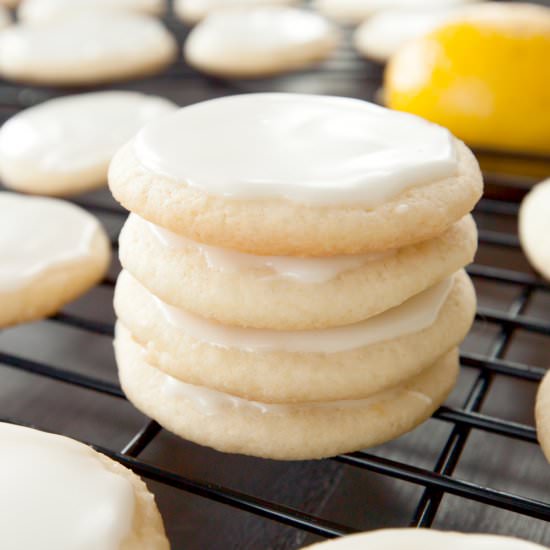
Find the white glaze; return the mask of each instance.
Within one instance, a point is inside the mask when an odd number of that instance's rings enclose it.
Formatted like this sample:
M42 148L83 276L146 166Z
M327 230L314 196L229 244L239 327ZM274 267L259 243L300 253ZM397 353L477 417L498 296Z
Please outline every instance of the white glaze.
M154 14L163 12L166 6L165 0L23 0L20 4L17 12L19 20L34 22L41 22L64 16L68 13L85 10L110 9L128 10Z
M99 228L98 221L90 214L78 207L61 200L23 196L6 192L0 192L0 292L6 292L23 287L49 269L63 266L90 256L93 238Z
M357 204L372 208L387 201L409 188L429 183L456 174L457 162L454 139L447 130L412 115L388 110L361 100L310 95L266 93L227 97L193 105L145 126L136 136L134 147L138 160L150 171L170 177L207 193L237 199L253 199L284 198L295 202Z
M147 122L177 109L176 105L165 99L135 92L117 91L105 91L53 99L34 107L24 110L7 121L0 130L0 162L9 164L11 171L17 170L20 176L27 173L32 177L40 173L43 177L59 175L75 174L75 179L82 172L93 169L104 169L106 179L109 162L118 149L126 142Z
M200 317L166 303L143 287L144 295L150 297L152 306L156 308L166 321L186 335L206 344L228 349L236 349L249 352L268 352L319 353L328 354L349 351L417 332L429 327L434 323L453 286L454 277L450 277L408 300L402 304L364 321L350 325L325 329L292 331L246 328L226 325Z
M210 14L221 10L255 8L259 6L278 5L288 5L296 3L296 0L175 0L174 8L177 14L184 19L193 22L198 21Z
M346 23L360 23L374 14L388 10L436 9L473 3L481 0L314 0L315 6L323 13L333 18Z
M251 63L257 66L265 59L265 63L271 63L270 56L284 56L288 59L299 58L307 48L324 47L324 44L336 44L337 36L335 29L325 18L313 12L287 7L268 6L253 9L222 11L210 15L195 27L189 36L185 46L185 54L192 62L216 66L222 58L226 64L231 64L237 69Z
M446 20L453 12L452 8L444 9L435 8L431 10L390 10L377 13L363 23L357 30L355 36L355 41L358 48L363 54L385 62L405 43L428 32Z
M394 255L396 251L388 251L362 255L336 256L321 258L305 258L286 256L260 256L198 243L138 217L131 213L132 222L144 225L161 245L175 251L184 253L190 249L195 250L203 257L207 265L211 269L227 272L236 273L248 270L270 270L270 274L266 278L282 278L294 280L303 284L323 283L336 278L343 273L357 269L371 262L378 261Z
M151 51L163 50L171 37L159 21L155 18L135 13L109 12L94 12L74 13L61 18L35 25L29 24L21 24L10 27L0 34L0 60L3 67L37 66L42 69L45 64L52 71L74 67L79 70L83 64L93 65L99 63L116 63L118 58L138 58Z
M526 541L510 537L492 535L437 531L433 529L402 528L400 529L386 529L348 536L307 547L302 550L442 550L545 550L542 546Z
M335 410L353 408L362 408L388 400L395 400L402 399L404 395L413 396L429 405L432 401L430 397L420 392L398 388L385 391L368 398L362 399L304 403L280 404L266 403L248 400L202 386L193 385L182 382L164 373L159 372L162 382L162 392L168 398L190 400L197 411L206 416L213 416L222 414L228 410L238 410L244 412L274 415L283 415L298 411L310 411L318 409L331 409Z
M131 483L122 477L108 471L92 449L71 439L11 425L0 422L0 520L1 546L3 550L118 550L121 543L131 530L135 504L135 498Z
M521 204L519 215L519 235L521 244L524 251L533 267L538 271L546 278L550 281L550 246L548 245L547 236L550 235L550 178L549 178L532 187L531 191L525 196Z
M362 408L380 403L381 401L402 399L406 395L414 396L428 405L432 403L432 399L423 393L402 388L396 388L384 391L365 399L359 399L313 402L276 404L248 400L239 397L202 386L185 383L155 368L155 377L160 380L161 392L169 399L184 400L191 401L195 410L206 416L220 415L229 410L238 410L244 412L259 414L280 415L288 414L300 410L304 411L320 409L335 409ZM140 350L137 359L152 368L147 362L145 349L131 340L133 346ZM116 328L116 333L126 339L132 338L128 330L119 323Z

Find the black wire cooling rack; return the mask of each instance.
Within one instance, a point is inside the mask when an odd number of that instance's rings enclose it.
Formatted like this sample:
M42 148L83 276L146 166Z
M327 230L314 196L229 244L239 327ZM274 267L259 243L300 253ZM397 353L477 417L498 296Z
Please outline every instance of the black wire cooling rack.
M424 426L392 443L370 451L352 453L304 466L225 455L182 442L132 410L118 385L109 342L113 335L112 290L119 267L115 259L109 276L89 295L48 320L0 332L0 419L65 433L84 440L153 483L174 548L297 548L306 543L367 529L403 525L508 533L550 544L550 486L547 481L550 470L539 451L532 416L536 387L550 362L550 285L531 272L520 250L516 227L519 201L534 182L550 174L550 159L477 152L486 177L486 195L474 212L480 228L480 249L476 262L468 268L481 298L474 329L461 354L462 373L457 392ZM357 59L349 47L321 69L268 81L242 82L205 78L180 62L155 78L118 86L168 96L183 105L229 93L266 90L306 91L375 98L380 83L381 67ZM3 120L24 107L58 95L75 91L21 86L0 81L0 112ZM116 236L127 214L103 190L73 200L107 223L116 253ZM88 415L75 402L91 402L105 397ZM182 40L187 31L170 17L168 24ZM233 528L245 512L242 533L236 534ZM118 401L132 418L128 422L120 407L110 409ZM214 503L225 505L221 513ZM50 382L42 389L42 378Z

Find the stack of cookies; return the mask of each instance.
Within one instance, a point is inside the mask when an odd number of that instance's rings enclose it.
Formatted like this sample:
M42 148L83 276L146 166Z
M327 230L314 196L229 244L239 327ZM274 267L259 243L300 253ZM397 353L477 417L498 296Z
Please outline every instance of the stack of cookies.
M400 436L429 417L452 390L458 371L457 347L472 325L476 297L463 267L473 259L477 244L475 224L469 214L483 191L479 168L470 150L444 129L416 117L352 99L292 94L252 94L213 100L187 107L149 124L115 156L110 169L110 187L116 199L132 212L120 236L120 257L124 269L116 285L115 304L118 321L115 347L121 383L129 399L142 411L181 437L225 451L279 459L312 459L360 449Z

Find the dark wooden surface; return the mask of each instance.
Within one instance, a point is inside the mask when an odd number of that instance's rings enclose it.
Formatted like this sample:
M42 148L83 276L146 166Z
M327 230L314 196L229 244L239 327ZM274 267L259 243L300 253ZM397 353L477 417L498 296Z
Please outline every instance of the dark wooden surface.
M141 460L194 479L206 480L320 516L360 530L409 525L422 492L421 487L328 460L284 463L218 453L178 439L163 430L140 456ZM0 365L0 417L33 425L115 450L120 450L145 423L145 418L123 399L106 396ZM296 529L157 483L148 483L156 495L174 549L293 549L318 539ZM366 98L375 98L379 86L380 68L357 59L346 47L339 56L318 70L275 79L247 82L226 82L202 77L180 62L158 78L116 86L161 94L183 105L229 93L270 90L337 94ZM456 469L456 477L550 503L550 468L537 445L473 430ZM116 383L117 377L110 338L75 329L58 322L47 320L0 332L0 350ZM444 497L434 523L437 528L512 534L550 546L550 526L545 522L448 495ZM453 426L433 418L410 434L373 450L375 454L431 469ZM497 375L482 411L493 416L532 425L536 384ZM505 357L545 368L550 362L550 338L517 330ZM112 323L112 288L101 285L65 308L66 312ZM526 188L548 171L548 165L526 163L517 170L517 163L484 157L484 165L491 174L509 173ZM475 280L480 304L505 312L520 291L518 286ZM15 103L30 104L59 93L58 89L26 89L2 82L0 89L0 104L5 115L15 110ZM531 272L520 250L482 245L477 258L478 263ZM498 330L498 326L482 321L476 323L463 348L467 350L487 354ZM476 217L481 228L516 233L516 221L513 216L484 214ZM465 368L448 404L460 408L476 375L476 370ZM534 318L549 319L550 293L541 291L534 294L526 312ZM125 216L97 212L115 241ZM106 189L79 198L83 202L115 206ZM516 202L524 191L516 189L505 197ZM493 196L502 196L502 188L494 184L488 187ZM186 32L179 24L170 23L181 39ZM114 259L110 275L115 276L119 266Z

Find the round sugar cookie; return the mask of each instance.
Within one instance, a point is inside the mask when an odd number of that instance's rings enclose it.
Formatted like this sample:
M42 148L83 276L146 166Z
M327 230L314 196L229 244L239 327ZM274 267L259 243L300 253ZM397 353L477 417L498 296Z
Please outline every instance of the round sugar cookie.
M454 386L458 372L458 355L456 350L451 351L417 376L396 387L364 400L270 405L265 403L246 400L203 387L182 383L147 363L141 347L134 342L128 332L119 324L115 341L115 349L121 385L129 400L141 411L175 434L195 442L221 451L282 460L316 459L373 446L395 438L412 429L429 417L444 400Z
M428 32L447 19L453 12L451 8L442 9L435 6L430 10L393 10L381 11L364 21L356 30L354 36L354 44L359 53L369 59L384 63L406 42Z
M205 245L188 240L131 214L120 235L119 255L122 265L148 289L167 303L184 309L199 316L230 325L285 330L324 328L358 322L396 306L455 272L472 261L477 247L477 232L472 216L465 217L439 236L431 240L392 251L362 255L304 259L292 257L256 256Z
M249 78L266 76L304 68L327 58L334 50L338 43L338 32L327 20L314 12L287 7L268 6L254 9L232 10L214 13L199 23L190 33L185 43L184 50L185 59L189 64L202 71L216 76Z
M170 546L166 537L162 520L152 495L141 479L128 469L83 444L66 437L0 422L0 438L2 449L0 456L0 512L2 519L2 547L7 550L26 549L89 550L169 550Z
M381 12L394 9L397 10L407 10L416 9L420 10L464 5L479 1L480 0L314 0L314 5L320 12L329 17L342 23L349 24L359 24L369 17Z
M23 21L40 23L62 17L72 12L81 12L89 10L98 10L102 9L132 11L147 13L153 15L160 15L164 13L166 9L166 0L21 0L17 14L19 20Z
M156 18L136 13L98 11L73 13L66 16L36 25L23 23L12 26L0 34L0 75L6 79L48 85L91 85L118 80L150 75L160 71L177 57L177 44L174 38Z
M177 16L182 20L190 24L196 23L214 12L237 9L241 10L250 8L251 9L261 6L282 6L295 4L297 0L174 0L174 10Z
M352 535L308 546L307 550L323 550L327 549L342 550L394 550L398 549L409 550L439 550L443 548L450 550L543 550L543 547L536 544L511 537L483 534L469 534L454 532L444 532L431 529L388 529Z
M109 163L117 150L147 122L175 110L177 106L162 98L129 91L106 91L56 98L20 112L5 123L0 130L0 178L6 186L25 192L49 195L72 195L106 184Z
M134 339L143 346L148 361L172 376L185 382L202 385L248 399L266 402L305 402L357 398L363 398L394 385L418 373L450 349L458 345L470 329L475 312L475 294L469 278L463 271L442 282L400 306L361 323L333 329L306 331L278 331L232 327L205 320L169 306L151 294L127 273L123 272L119 278L115 294L115 308L118 318L130 331Z
M123 206L150 221L198 242L260 255L291 255L318 256L375 252L401 247L435 237L470 212L482 193L482 179L478 164L471 152L445 129L413 116L385 109L361 100L311 95L268 93L225 97L187 107L146 126L115 155L110 167L109 182L112 193Z
M39 319L55 313L67 303L77 298L103 278L109 265L111 252L109 240L104 230L96 218L82 209L70 203L55 199L28 197L6 192L0 192L0 290L0 328L23 322Z
M538 440L547 459L550 463L550 375L550 370L542 380L537 393L535 411L535 415Z
M550 280L550 245L546 237L550 234L550 178L534 187L524 199L521 205L519 213L519 235L522 248L533 267L545 277Z

